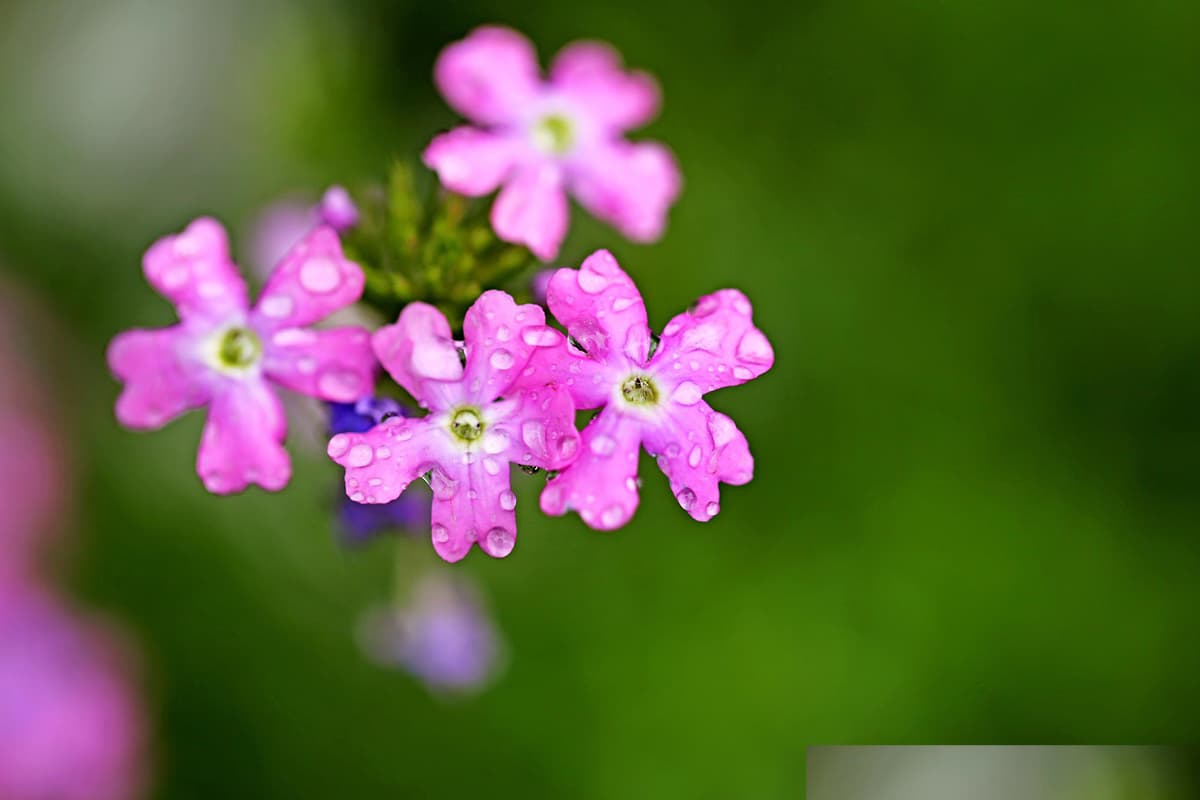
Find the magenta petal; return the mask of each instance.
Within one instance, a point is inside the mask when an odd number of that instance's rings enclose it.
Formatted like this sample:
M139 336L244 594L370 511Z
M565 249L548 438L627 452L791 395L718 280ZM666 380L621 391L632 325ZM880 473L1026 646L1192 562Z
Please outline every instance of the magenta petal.
M286 432L286 422L281 402L262 380L246 380L225 386L213 397L198 455L197 471L209 491L215 494L239 493L252 483L271 491L281 490L288 483L291 471L289 459L282 445Z
M512 138L465 126L436 136L423 153L423 162L437 172L441 184L452 191L468 196L476 197L491 193L503 182L516 162L519 150L518 145Z
M441 468L435 469L430 479L434 496L432 512L432 539L435 549L445 561L454 562L461 560L476 541L488 555L497 558L506 557L514 549L516 539L515 496L510 487L510 470L507 462L472 458L469 463L455 464L452 473Z
M424 418L391 417L366 433L344 433L335 435L329 443L327 452L331 459L345 468L346 495L353 501L366 504L386 503L396 499L412 481L435 466L436 456L434 450L439 434Z
M558 386L567 390L571 394L576 409L592 409L606 404L613 397L613 382L622 378L613 376L614 370L603 362L595 360L569 343L566 336L550 328L554 336L544 336L545 341L554 340L550 345L536 349L512 388L522 390L534 389L545 386Z
M568 205L559 167L551 162L539 162L522 167L501 191L492 208L491 221L496 234L503 240L524 245L542 261L549 261L556 257L566 233L568 214Z
M646 431L645 442L647 450L656 455L659 466L669 479L671 490L682 507L697 521L707 521L719 512L719 481L735 485L746 484L753 476L754 462L744 436L729 417L714 410L701 400L690 406L675 405L659 425Z
M187 335L181 326L156 330L134 330L119 334L109 345L107 356L109 366L114 375L126 385L116 403L116 417L123 426L139 429L157 429L187 410L199 407L207 402L209 393L199 373L203 368L190 369L179 352L186 347Z
M636 286L607 250L598 250L586 259L579 270L560 269L551 280L547 295L549 307L556 318L593 359L614 365L643 364L647 356L650 339L644 303Z
M433 306L414 301L403 308L396 323L380 328L373 336L373 348L380 362L392 377L425 408L447 409L462 397L462 388L459 384L463 376L463 369L449 324L443 314Z
M549 470L559 470L568 467L576 458L580 449L580 435L575 426L575 406L570 394L565 388L552 385L521 392L509 403L510 409L495 425L495 430L484 437L484 451L505 449L505 457L508 461Z
M316 229L293 247L273 271L253 312L254 327L262 332L310 325L355 302L361 297L364 285L364 275L358 265L344 258L339 238L332 228L323 226Z
M371 393L374 383L376 361L371 345L370 333L356 326L320 330L290 328L277 331L266 340L263 367L265 374L274 381L299 393L333 402L353 402Z
M700 298L694 308L674 317L663 330L659 346L651 365L673 392L698 395L723 387L744 383L766 372L774 362L773 349L764 334L753 325L751 304L744 294L735 289L725 289Z
M660 238L666 225L668 211L682 189L679 169L671 152L663 145L652 142L634 143L615 141L595 147L572 168L571 189L578 201L594 215L610 223L632 241L651 242Z
M660 102L659 88L655 80L645 72L625 72L620 55L610 46L601 42L581 41L567 45L556 57L549 73L554 87L589 113L598 122L613 131L622 131L642 126L651 120L657 114Z
M600 530L613 530L621 527L633 516L639 502L637 473L639 449L642 435L642 421L607 407L583 430L581 451L577 460L559 475L548 482L541 496L541 508L546 514L561 515L570 510L577 511L587 526Z
M154 243L143 257L144 274L153 287L176 306L181 320L197 317L219 320L246 310L248 303L245 283L230 259L227 236L221 224L210 218L199 218L190 224L182 233L165 237Z
M501 124L517 120L540 90L540 73L534 48L526 38L511 29L495 26L484 26L475 29L464 39L447 46L438 57L434 72L435 83L449 104L464 117L483 124Z
M468 386L466 398L471 402L487 403L505 394L524 368L535 349L552 344L557 333L545 325L545 313L541 307L533 304L516 304L512 297L503 291L490 290L483 293L466 312L463 327L466 355L466 364L463 379Z

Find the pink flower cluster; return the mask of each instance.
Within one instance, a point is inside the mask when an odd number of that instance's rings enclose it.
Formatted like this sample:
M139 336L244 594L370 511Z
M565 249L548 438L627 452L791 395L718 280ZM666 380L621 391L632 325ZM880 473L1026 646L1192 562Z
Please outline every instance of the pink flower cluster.
M638 456L642 446L654 456L680 506L695 520L708 521L720 511L719 485L749 482L754 464L745 438L731 419L706 404L704 394L756 378L773 365L773 347L752 322L750 301L734 288L707 295L653 336L639 289L606 250L593 253L579 268L540 273L539 289L560 329L550 326L540 305L520 304L503 291L484 291L465 314L460 341L437 306L409 302L395 323L371 333L362 328L311 329L312 324L359 299L365 282L361 269L343 257L337 232L354 225L358 213L344 192L323 202L325 222L282 257L254 308L229 257L226 238L218 223L205 218L155 244L145 256L145 276L178 310L181 324L164 330L126 332L109 349L110 368L127 385L117 404L117 417L129 427L156 428L189 408L210 407L196 469L212 493L238 492L253 483L274 491L286 485L291 469L283 445L286 424L272 384L328 401L351 403L372 394L377 362L427 413L386 418L369 431L337 433L329 442L328 455L345 469L345 493L358 504L388 504L420 477L432 486L431 534L435 550L447 561L461 560L475 544L492 557L506 557L516 545L516 496L510 483L510 464L550 471L539 505L549 515L575 511L594 529L612 530L629 522L639 502ZM543 82L531 43L511 29L484 26L442 51L434 79L451 106L473 122L435 137L422 156L448 190L473 197L499 190L490 215L499 238L524 245L544 262L556 258L567 229L567 193L635 242L657 239L681 184L671 151L658 143L629 143L623 134L652 120L659 106L658 86L647 74L626 71L614 50L593 42L571 44L558 55ZM582 431L576 428L577 411L600 409Z
M540 498L543 511L555 515L574 509L591 528L610 530L625 525L638 505L638 451L642 444L655 456L681 506L696 520L707 521L719 512L719 483L744 484L752 478L753 462L746 440L730 418L712 409L702 398L708 391L749 381L766 371L775 360L769 341L752 323L750 302L737 290L724 290L700 299L696 307L669 322L655 349L640 292L607 251L598 251L577 270L560 269L550 281L548 299L551 311L570 337L547 325L541 307L516 304L505 292L487 291L467 312L462 343L454 341L447 319L433 307L417 303L404 308L397 323L379 330L372 341L382 366L430 412L423 418L391 418L366 433L337 434L329 443L329 456L346 469L346 491L360 503L389 503L415 479L427 475L433 489L432 536L435 549L448 562L462 559L474 543L494 558L509 555L516 541L515 496L510 485L509 464L529 465L560 472L548 482ZM575 426L576 410L602 408L580 435Z

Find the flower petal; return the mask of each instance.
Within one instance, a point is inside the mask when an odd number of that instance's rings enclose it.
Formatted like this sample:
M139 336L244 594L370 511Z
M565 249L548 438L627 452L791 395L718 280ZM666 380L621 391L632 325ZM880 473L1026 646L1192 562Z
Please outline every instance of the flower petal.
M491 557L502 558L511 553L516 540L515 495L511 490L509 465L506 461L492 460L472 456L469 463L455 464L453 473L439 467L430 475L433 490L432 537L435 550L447 562L456 562L464 557L475 542Z
M228 239L222 226L213 218L199 218L191 223L182 233L161 238L150 247L143 259L144 274L153 287L176 306L181 320L197 317L218 320L245 311L248 305L246 285L229 256Z
M576 510L588 526L598 530L612 530L622 527L633 515L639 502L637 473L639 449L642 436L642 421L607 407L583 430L580 454L574 464L548 482L541 496L541 508L546 514L561 515L570 510Z
M676 316L664 328L658 349L650 365L672 392L696 396L719 388L743 383L761 375L772 366L774 359L773 349L763 333L753 325L751 304L744 294L735 289L725 289L700 298L694 308Z
M659 87L651 75L638 71L625 71L619 53L608 44L591 41L578 41L567 46L555 57L549 76L554 87L586 110L601 125L617 132L639 127L647 123L657 114L660 103Z
M396 323L381 328L373 334L372 343L376 356L391 376L425 408L447 409L461 398L463 369L449 324L443 314L433 306L414 301L403 308Z
M621 367L645 364L650 340L644 303L636 286L607 250L598 250L586 259L579 270L561 269L551 280L547 293L549 306L554 316L593 359Z
M424 151L422 158L426 165L437 172L441 184L451 191L468 196L475 197L491 193L505 180L516 162L520 150L512 138L470 127L462 126L436 136Z
M365 433L342 433L331 437L327 450L331 459L346 469L345 480L346 494L352 500L359 503L380 504L394 501L410 483L436 465L439 433L423 418L392 417Z
M528 390L546 386L558 386L565 389L571 394L576 409L590 409L602 406L612 398L614 381L621 379L615 370L607 364L596 360L569 343L566 337L556 330L547 328L553 335L544 335L541 340L553 343L536 349L510 390Z
M491 221L496 234L505 241L524 245L537 257L543 261L549 261L556 257L566 233L568 214L568 205L559 166L544 161L523 166L504 186L492 207Z
M623 141L614 141L595 146L572 167L570 187L577 200L595 216L610 223L629 239L639 242L653 242L662 236L670 207L677 198L681 188L681 179L678 167L669 149L655 142L630 143Z
M282 446L286 433L286 421L281 402L262 380L247 380L226 385L212 400L197 459L197 471L208 490L215 494L230 494L242 491L250 484L256 484L270 491L280 490L289 482L291 471L289 458Z
M434 72L435 83L451 107L467 118L482 124L501 124L516 120L541 89L540 73L534 48L526 38L511 29L495 26L484 26L475 29L464 39L448 45L438 57Z
M126 385L116 403L116 417L123 426L138 429L157 429L186 411L203 405L209 400L209 392L204 382L201 367L193 367L180 355L186 346L187 335L182 326L156 330L133 330L119 334L109 345L107 359L112 373Z
M691 406L674 406L660 424L647 429L645 439L646 449L656 456L659 466L669 479L671 490L682 507L697 521L707 521L719 512L719 481L735 485L745 484L752 478L754 465L745 437L730 418L701 401Z
M483 440L484 452L504 453L503 457L508 461L549 470L558 470L568 467L576 458L580 449L580 435L575 426L575 406L569 392L564 388L551 385L522 392L503 404L495 404L492 409L507 406Z
M263 370L268 377L291 390L327 401L346 403L355 401L369 394L373 389L376 363L369 332L357 326L318 330L299 328L289 328L277 331L264 343Z
M545 326L545 313L540 306L529 304L517 305L512 297L503 291L490 290L483 293L466 312L463 327L466 355L466 363L463 381L468 386L466 398L475 403L488 403L505 394L524 368L535 348L553 343L554 330Z
M260 333L310 325L355 302L361 297L364 285L364 275L358 265L344 258L338 236L332 228L321 225L293 247L273 271L253 312L253 325Z

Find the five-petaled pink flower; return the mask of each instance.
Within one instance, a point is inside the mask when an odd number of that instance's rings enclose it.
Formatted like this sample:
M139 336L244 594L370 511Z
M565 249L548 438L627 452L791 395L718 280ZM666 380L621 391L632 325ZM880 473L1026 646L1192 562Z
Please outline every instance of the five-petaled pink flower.
M256 307L249 308L246 285L230 259L226 234L218 222L204 217L191 223L183 233L161 239L144 256L144 272L150 284L176 306L181 323L166 329L128 331L117 336L108 349L109 368L126 385L116 404L117 420L131 428L156 429L188 409L209 405L208 417L198 455L197 470L208 491L220 494L239 492L253 482L269 490L283 489L290 477L290 462L283 446L287 422L271 382L326 401L351 402L372 391L375 365L367 330L353 326L314 330L306 327L359 300L365 280L360 267L344 258L336 232L320 226L290 250L271 275Z
M645 73L623 71L618 53L600 42L579 42L569 45L554 59L548 83L541 80L535 51L529 41L512 29L483 26L442 51L435 68L435 81L451 107L481 127L463 126L437 136L424 152L424 160L448 189L469 196L483 196L504 185L490 212L493 226L500 238L525 245L545 262L554 259L567 230L567 189L585 207L635 241L654 241L662 235L668 209L678 195L681 181L675 160L666 146L651 142L632 143L622 138L625 131L642 126L656 115L659 105L658 85Z
M556 386L568 389L580 409L604 407L583 431L581 452L574 464L547 483L540 500L544 512L559 515L574 509L592 528L610 530L626 524L639 504L637 471L639 444L654 455L680 505L696 520L707 521L719 512L719 482L740 485L752 479L753 461L745 438L729 417L711 408L702 398L705 393L751 380L769 369L774 360L772 346L752 322L750 301L738 290L725 289L701 298L694 308L669 321L655 350L641 294L610 253L598 250L577 269L557 270L548 287L548 307L579 347L558 333L556 346L539 350L523 372L519 387Z
M510 490L510 462L553 470L567 466L578 453L580 437L574 426L575 409L568 392L541 385L523 393L511 389L536 350L555 345L562 335L545 325L544 311L537 305L517 305L508 294L496 290L484 292L464 316L463 360L446 318L434 307L420 302L406 305L396 323L378 330L372 340L381 365L430 413L420 418L392 417L366 433L345 433L332 437L327 450L331 458L346 469L346 493L357 503L385 503L395 499L413 480L427 473L433 490L432 537L436 552L447 561L460 561L475 542L492 557L506 557L514 548L516 495Z

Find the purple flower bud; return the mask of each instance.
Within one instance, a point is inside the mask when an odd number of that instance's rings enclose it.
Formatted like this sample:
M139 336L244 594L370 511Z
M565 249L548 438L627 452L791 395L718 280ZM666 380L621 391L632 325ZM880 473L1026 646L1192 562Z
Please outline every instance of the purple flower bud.
M361 643L368 657L380 665L404 669L422 681L432 692L468 693L480 690L496 676L502 664L502 646L497 632L482 606L477 588L465 578L439 571L425 574L417 584L407 606L399 609L376 610L364 618L361 630Z
M530 282L530 291L534 301L542 306L546 305L547 299L547 292L551 279L557 270L553 269L543 269L534 274Z
M317 210L317 214L321 222L330 226L340 233L354 227L359 219L359 212L348 191L340 185L333 185L324 193Z

